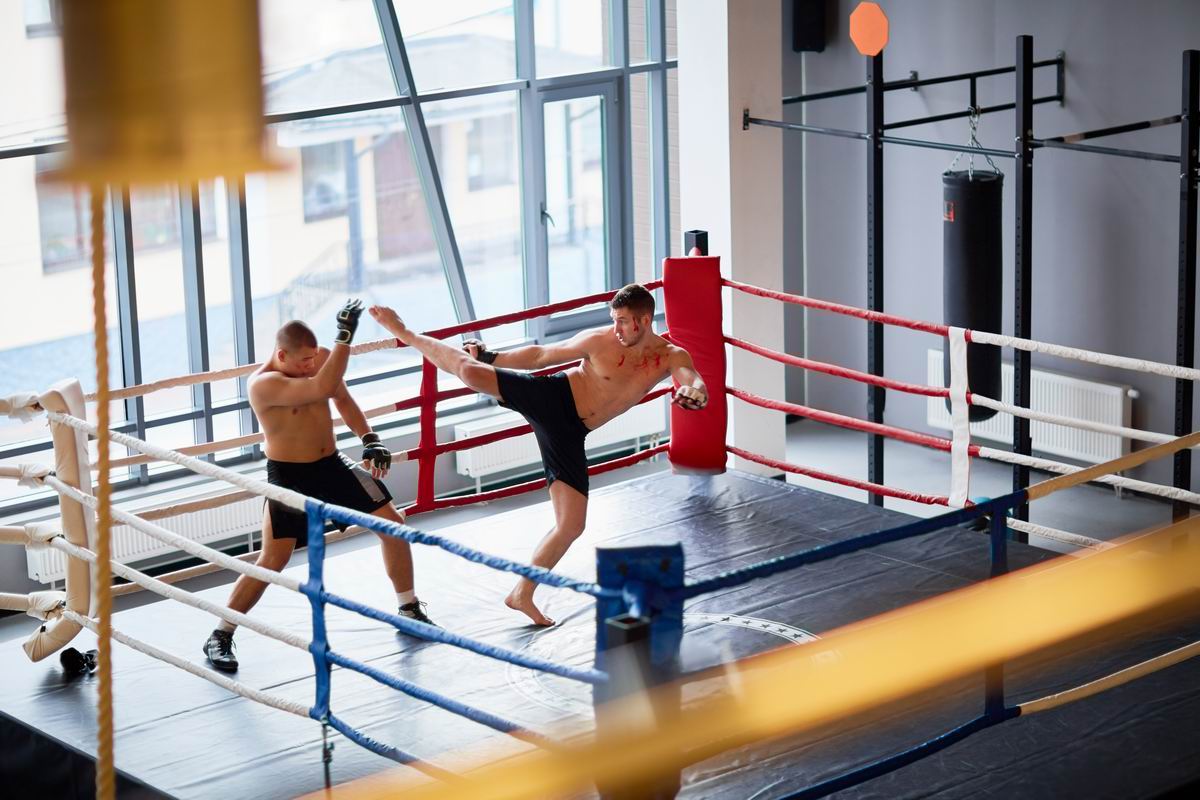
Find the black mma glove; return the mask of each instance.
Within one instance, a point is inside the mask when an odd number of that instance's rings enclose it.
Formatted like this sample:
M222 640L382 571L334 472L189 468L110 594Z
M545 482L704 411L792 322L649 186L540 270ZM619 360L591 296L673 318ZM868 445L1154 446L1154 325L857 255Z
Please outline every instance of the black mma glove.
M382 444L377 433L371 432L364 435L361 440L363 444L362 461L369 461L373 468L386 472L391 466L392 456L389 449Z
M489 350L485 344L480 340L476 339L468 339L463 342L464 351L471 346L478 348L475 357L478 361L487 364L493 364L499 353Z
M352 341L358 325L359 319L364 309L361 300L349 300L337 314L337 333L335 337L335 343L349 345Z

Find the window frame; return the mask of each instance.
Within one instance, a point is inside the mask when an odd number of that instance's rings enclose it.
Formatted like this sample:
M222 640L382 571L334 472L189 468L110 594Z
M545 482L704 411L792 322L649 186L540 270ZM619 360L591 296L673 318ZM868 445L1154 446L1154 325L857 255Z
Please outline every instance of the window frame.
M628 105L630 75L648 72L651 100L654 257L656 277L670 249L666 75L678 62L666 58L667 0L647 0L647 34L651 59L629 63L627 0L610 0L608 24L612 66L581 73L538 78L536 73L533 9L534 0L513 0L517 77L482 85L416 94L396 13L390 0L372 0L398 92L394 98L267 115L266 124L390 108L402 110L437 243L459 322L474 318L469 286L439 177L436 147L425 127L421 103L498 92L517 92L517 180L522 212L522 245L527 307L543 304L548 296L548 269L541 204L545 196L543 106L549 99L602 93L607 97L605 122L606 194L606 276L611 289L634 279L631 162ZM126 386L140 383L140 350L137 331L136 274L128 188L111 186L107 215L116 261L120 350ZM228 180L224 207L215 212L226 215L237 364L255 363L245 180ZM201 241L213 238L201 229L196 186L181 183L176 189L187 292L196 294L188 302L186 319L193 370L205 364L207 338ZM147 419L141 399L126 400L127 421L113 428L144 438L148 430L189 421L210 432L217 416L237 413L242 434L258 431L241 379L237 398L214 403L198 388L192 409ZM525 341L532 343L561 338L584 328L608 323L606 309L529 321ZM126 478L114 480L114 488L121 490L177 478L189 470L166 470L152 474L144 465L130 468ZM26 157L65 150L63 140L1 149L0 159ZM53 449L47 438L0 447L0 460ZM25 501L14 499L0 502L0 513L13 514L54 505L55 496ZM409 366L357 376L347 383L360 385L416 373L420 366ZM262 448L254 445L213 462L225 467L263 459ZM384 430L413 422L414 414L391 415L376 427ZM58 35L56 29L35 35Z

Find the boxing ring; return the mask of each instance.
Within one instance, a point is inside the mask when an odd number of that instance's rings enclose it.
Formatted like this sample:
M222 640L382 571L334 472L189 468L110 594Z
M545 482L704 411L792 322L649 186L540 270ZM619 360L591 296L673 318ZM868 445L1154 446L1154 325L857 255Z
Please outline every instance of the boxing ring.
M1170 570L1196 566L1197 535L1186 524L1168 531L1170 551L1146 536L1118 546L1008 518L1014 507L1095 479L1196 505L1200 495L1112 474L1200 444L1200 433L1178 438L1122 427L1121 434L1155 445L1088 470L972 445L965 411L972 403L1032 419L1095 429L1096 423L1058 418L972 394L966 383L966 349L975 342L1045 352L1195 381L1198 371L904 319L721 279L717 258L668 259L662 283L670 339L689 350L711 393L704 412L672 411L672 442L590 468L601 473L669 452L678 474L663 473L593 491L587 531L553 572L507 559L530 550L544 528L544 507L523 508L433 534L313 500L194 458L251 441L252 436L172 451L111 431L109 441L140 453L113 464L167 460L235 487L209 504L263 495L309 514L309 564L275 574L182 538L156 523L182 507L137 516L115 509L113 518L212 563L291 590L269 592L250 617L223 608L227 587L190 594L171 585L196 569L153 579L114 561L114 574L182 605L151 604L114 615L114 638L128 646L114 652L116 759L125 791L172 797L247 796L288 797L376 774L397 761L400 770L338 791L365 796L414 780L436 796L519 796L464 770L481 762L588 765L584 754L603 755L626 724L601 710L639 683L661 684L651 708L664 732L717 705L756 696L758 663L784 655L823 654L822 664L856 665L842 628L1044 563L1037 577L1055 579L1133 552L1140 603L1069 630L1101 632L1066 652L1046 647L1068 635L1035 640L1030 619L1029 645L947 677L936 694L863 723L850 704L817 735L777 730L771 741L753 746L733 713L727 742L694 742L661 764L685 796L815 797L862 784L867 795L970 794L980 790L1137 795L1172 789L1200 773L1200 671L1195 581ZM66 592L0 596L5 606L46 620L27 641L2 644L6 678L0 696L5 763L28 786L59 797L87 793L96 734L93 682L67 679L41 662L94 623L90 604L94 529L84 396L75 384L0 406L10 413L45 413L55 435L57 468L14 468L1 475L60 492L63 524L2 528L4 542L60 549L72 557ZM722 333L722 290L925 331L950 342L951 387L920 386L792 356ZM746 451L725 440L726 402L747 403L944 451L951 459L946 495L929 495L829 474ZM947 397L957 425L948 440L767 398L724 384L727 348L900 391ZM436 405L471 390L440 390L433 366L424 363L420 395L366 413L369 417L419 407L420 444L398 456L420 464L413 514L494 499L542 488L544 480L472 495L438 498L433 476L438 455L530 431L527 425L451 443L436 442ZM381 610L391 602L373 547L325 559L325 527L329 519L413 542L417 577L448 628L434 629ZM724 468L730 454L768 467L952 509L924 520ZM1018 459L1061 476L995 499L970 497L972 458ZM261 635L241 642L249 657L235 680L207 669L193 654L212 614ZM542 583L560 625L545 631L516 624L500 601L512 575ZM432 332L442 338L605 301L606 293ZM1062 558L1009 540L1010 529L1034 531L1081 548L1083 558ZM1114 625L1162 604L1184 605L1193 616L1148 622L1133 634ZM253 365L113 392L114 397L247 374ZM804 698L806 685L777 682L773 690L792 704ZM646 662L639 668L611 651L627 639ZM397 347L392 339L354 346L355 353ZM672 390L661 386L642 401L656 400Z

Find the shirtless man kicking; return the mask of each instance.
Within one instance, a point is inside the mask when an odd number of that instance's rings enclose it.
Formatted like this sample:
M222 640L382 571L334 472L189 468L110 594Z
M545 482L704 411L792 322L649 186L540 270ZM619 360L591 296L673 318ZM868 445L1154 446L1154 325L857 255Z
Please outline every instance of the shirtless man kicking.
M380 480L391 466L391 454L373 431L343 380L352 341L363 307L360 301L349 302L337 313L337 335L332 350L318 346L314 332L301 321L290 321L277 330L274 355L248 378L249 402L264 431L268 482L319 499L403 524L405 517L392 505L390 492ZM286 565L295 547L307 544L307 515L268 500L264 514L262 548L256 565L278 571ZM380 533L383 563L397 595L400 615L433 625L414 593L413 567L409 543ZM234 625L222 621L202 647L208 660L218 671L233 672L238 668L233 642ZM329 404L331 398L347 426L363 440L363 467L355 464L337 450ZM244 575L236 581L227 607L245 614L259 601L268 584Z
M585 527L589 483L584 442L586 434L628 410L669 373L679 384L672 402L690 410L702 409L708 402L707 390L688 353L652 332L655 298L643 287L633 283L621 289L610 302L611 326L584 331L561 343L527 346L504 352L493 352L478 340L466 340L461 351L441 341L410 331L390 307L373 306L370 315L403 343L415 348L437 367L460 378L470 389L496 397L500 404L521 413L532 426L542 454L556 524L535 548L532 564L549 569L557 563ZM506 605L527 615L538 626L554 625L532 602L536 583L522 577L506 598ZM513 370L535 370L579 359L582 364L546 377Z

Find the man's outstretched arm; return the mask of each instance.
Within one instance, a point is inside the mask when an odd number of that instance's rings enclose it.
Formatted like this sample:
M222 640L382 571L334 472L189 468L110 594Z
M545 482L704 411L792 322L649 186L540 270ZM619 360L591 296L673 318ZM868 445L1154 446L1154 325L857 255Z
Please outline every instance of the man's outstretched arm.
M708 391L704 381L694 366L691 356L684 350L680 348L675 348L670 360L670 370L672 377L678 385L672 402L687 410L698 410L704 408L708 402Z

